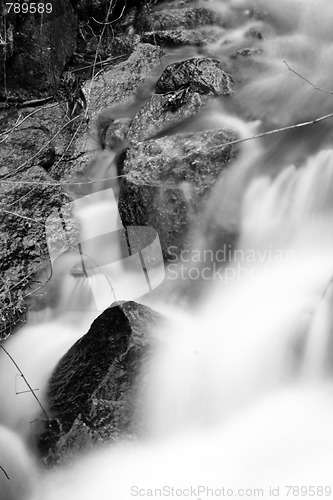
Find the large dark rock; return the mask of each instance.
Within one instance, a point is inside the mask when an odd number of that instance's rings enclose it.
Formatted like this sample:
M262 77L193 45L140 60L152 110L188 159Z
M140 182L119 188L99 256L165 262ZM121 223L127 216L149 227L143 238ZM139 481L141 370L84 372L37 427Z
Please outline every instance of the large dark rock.
M50 380L48 394L48 412L53 420L53 426L41 436L40 449L46 462L63 462L80 449L90 447L95 443L104 440L116 440L121 436L133 436L139 432L139 425L136 418L140 403L137 394L138 375L148 355L151 344L150 330L162 320L160 315L149 308L134 302L120 302L105 310L93 323L88 333L77 342L59 362Z
M76 35L77 21L70 0L58 0L52 3L53 9L51 14L15 14L12 8L8 13L8 8L3 10L0 20L0 32L2 39L7 41L0 45L0 92L4 95L10 90L21 94L28 90L38 95L41 91L50 91L50 87L55 88L59 81L65 65L70 59L76 47Z
M173 136L166 136L153 141L141 142L130 148L124 167L126 175L122 185L119 203L119 209L124 226L146 225L155 229L160 239L164 255L167 259L171 252L170 247L177 247L179 251L187 245L187 232L191 224L197 223L199 214L205 203L208 193L225 167L226 168L234 154L233 146L223 145L234 138L231 133L223 130L216 130L206 132L178 134Z
M228 94L232 92L232 81L230 76L224 72L218 60L203 58L194 58L168 65L156 84L157 93L145 104L134 118L127 136L130 145L123 167L126 177L123 179L119 203L119 210L124 225L144 225L152 227L158 232L165 258L170 254L169 248L175 246L180 250L186 246L188 230L191 224L196 223L209 191L235 154L233 148L225 144L234 138L230 132L219 130L217 124L196 117L212 95Z

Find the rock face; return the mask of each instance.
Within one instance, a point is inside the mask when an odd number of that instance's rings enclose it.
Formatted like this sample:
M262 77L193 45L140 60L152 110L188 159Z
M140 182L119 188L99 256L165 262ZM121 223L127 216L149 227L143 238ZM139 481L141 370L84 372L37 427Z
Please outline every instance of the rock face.
M123 183L120 197L119 208L122 219L124 225L146 225L155 229L158 233L161 242L163 253L166 258L170 257L171 247L176 247L180 250L187 245L187 230L194 223L210 189L223 170L228 164L233 155L233 147L223 144L229 142L233 138L232 134L222 130L192 134L180 134L176 136L164 137L155 141L141 142L131 148L127 155L124 171L127 175Z
M201 94L224 95L232 94L232 80L230 76L224 72L221 63L215 59L197 57L172 64L166 68L156 84L156 92L163 94L186 88L193 92L197 92Z
M77 342L60 361L53 374L49 385L48 398L48 412L54 420L52 429L41 436L40 447L47 462L62 462L82 448L92 447L94 443L106 440L118 440L120 436L133 436L140 430L134 416L139 409L140 402L136 395L138 376L142 364L147 357L151 343L150 332L161 320L161 316L147 307L134 302L116 303L101 314L93 323L88 333Z
M192 118L199 116L210 98L232 94L233 82L225 67L212 57L199 55L196 48L217 39L224 30L224 20L208 8L186 0L163 2L127 1L125 5L119 0L109 3L104 0L58 0L51 15L2 13L0 20L0 35L5 44L0 43L1 78L6 77L0 98L0 175L4 181L1 186L1 208L11 213L1 212L0 229L5 236L1 243L2 258L0 269L3 284L0 288L0 337L7 334L26 306L27 291L33 279L44 284L49 273L35 278L35 273L49 265L44 226L50 212L76 197L90 193L91 185L87 181L125 174L126 178L121 188L120 210L125 224L153 226L162 238L164 256L168 255L167 247L176 243L180 249L186 243L188 226L197 218L212 185L234 155L234 150L224 145L232 135L227 131L210 130L210 126L187 127ZM55 102L28 104L35 98L49 96L54 91ZM94 131L96 117L107 109L106 119L98 122L99 132ZM114 150L120 151L116 165L109 159L114 157ZM86 93L86 104L82 105L81 89ZM95 151L101 146L106 149L96 157ZM180 47L175 53L168 51L168 47ZM71 186L64 184L72 181L84 183ZM155 214L151 209L152 203L157 203ZM99 23L106 21L110 23L105 26Z
M34 14L15 13L13 5L9 12L9 4L7 4L0 21L0 31L5 44L0 44L0 65L2 69L0 73L0 89L3 85L1 94L5 93L7 87L18 90L23 87L23 89L37 92L55 89L65 65L70 59L76 47L76 35L77 21L70 0L59 0L52 3L52 13Z
M102 110L115 104L133 99L133 94L143 85L149 85L149 79L151 78L155 68L159 65L163 53L161 49L151 44L136 43L133 47L133 50L126 61L120 63L111 70L104 73L99 77L95 77L93 82L88 80L85 85L86 92L89 93L89 106L92 112L92 117L97 115ZM153 84L151 81L150 84L153 88Z
M62 155L71 140L71 128L67 118L60 106L52 104L39 109L29 108L23 110L15 109L10 112L0 111L0 141L2 141L0 152L1 197L0 202L0 229L2 236L0 244L0 274L2 278L0 289L0 338L8 332L8 328L17 322L26 306L24 298L28 291L33 278L40 282L38 286L46 282L50 273L49 269L36 279L35 275L44 268L48 260L47 242L45 236L45 220L54 209L58 209L71 200L66 188L58 182L58 170L63 164Z
M156 92L134 117L127 136L130 145L124 163L123 170L126 176L123 180L119 203L120 214L124 225L146 225L152 227L158 232L164 255L168 259L171 247L176 247L180 250L186 246L188 229L196 220L204 204L209 190L234 155L233 147L224 144L229 142L234 138L230 132L222 130L200 131L200 120L198 120L199 131L195 131L195 118L199 111L203 109L210 96L219 95L228 95L232 93L232 78L224 72L219 61L207 58L192 58L168 65L156 83ZM155 134L163 137L146 141ZM211 123L209 127L216 128ZM184 125L177 128L179 123Z
M151 12L147 6L141 11L136 24L136 28L140 31L144 32L149 31L172 30L180 26L184 29L189 29L196 28L201 25L223 24L221 18L212 10L202 7L195 7L191 6L187 7L172 8L167 8Z

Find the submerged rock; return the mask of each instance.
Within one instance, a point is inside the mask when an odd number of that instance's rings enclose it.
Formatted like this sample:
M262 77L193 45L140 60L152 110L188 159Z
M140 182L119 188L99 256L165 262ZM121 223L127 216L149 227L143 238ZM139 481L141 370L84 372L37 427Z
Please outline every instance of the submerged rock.
M135 418L139 408L140 402L137 397L138 376L142 365L147 358L151 344L150 330L163 319L160 315L144 305L133 302L119 302L105 310L93 323L88 333L77 342L59 362L50 380L48 394L48 411L55 424L41 436L39 447L46 463L63 462L82 448L91 448L94 443L106 440L118 440L120 436L132 436L138 433L140 427Z

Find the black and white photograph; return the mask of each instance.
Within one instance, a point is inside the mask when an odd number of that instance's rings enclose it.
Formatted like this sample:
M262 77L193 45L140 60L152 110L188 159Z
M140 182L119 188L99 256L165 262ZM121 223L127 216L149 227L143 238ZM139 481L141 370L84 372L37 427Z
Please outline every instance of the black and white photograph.
M258 499L333 499L333 0L0 0L0 500L120 500L177 499L181 500Z

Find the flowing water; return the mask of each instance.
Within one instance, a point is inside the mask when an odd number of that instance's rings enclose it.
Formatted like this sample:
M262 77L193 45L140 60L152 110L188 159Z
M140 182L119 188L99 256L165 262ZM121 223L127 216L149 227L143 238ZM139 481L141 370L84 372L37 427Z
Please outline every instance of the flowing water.
M245 143L237 161L214 187L204 215L206 227L198 245L187 254L204 264L196 266L202 282L210 278L208 290L201 303L183 310L175 304L157 304L169 317L168 326L155 331L160 347L150 361L141 389L143 434L135 443L124 442L81 458L69 468L40 473L25 449L20 439L27 440L41 409L5 352L0 353L0 423L12 431L0 426L0 465L17 479L11 483L0 470L0 498L4 500L52 500L129 499L133 497L190 497L198 499L221 497L328 497L332 495L331 466L333 459L333 284L333 165L332 118L291 129ZM232 66L237 85L235 97L210 118L235 130L241 138L316 119L333 112L333 6L330 0L256 0L250 1L216 0L201 3L224 14L228 27L220 40L204 50ZM164 280L160 265L142 272L143 250L137 264L123 262L126 258L115 200L109 189L74 202L73 208L81 224L81 248L62 256L63 239L51 243L50 254L62 278L61 300L4 344L43 403L47 380L60 357L83 334L100 311L116 299L138 298ZM213 267L226 248L219 247L210 234L211 247L204 252L201 241L212 231L232 230L238 234L237 247L217 270ZM244 62L243 58L226 59L243 47L262 49ZM114 253L114 263L106 268L103 241ZM55 215L49 226L63 228L65 215ZM102 239L113 230L119 235L111 242ZM264 33L262 41L247 34L256 31ZM161 262L153 236L155 261ZM127 283L136 283L127 297Z

